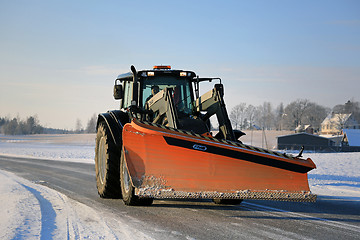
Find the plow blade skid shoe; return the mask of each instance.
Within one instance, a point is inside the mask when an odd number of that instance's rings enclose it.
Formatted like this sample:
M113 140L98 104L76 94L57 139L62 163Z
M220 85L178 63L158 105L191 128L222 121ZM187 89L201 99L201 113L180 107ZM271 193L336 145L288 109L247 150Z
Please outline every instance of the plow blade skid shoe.
M316 167L311 159L303 159L268 150L246 145L239 142L226 141L166 127L136 120L125 125L123 131L123 149L126 162L132 183L135 188L135 195L141 197L164 198L198 198L211 199L215 198L228 199L249 199L295 201L315 201L317 196L310 192L306 173Z

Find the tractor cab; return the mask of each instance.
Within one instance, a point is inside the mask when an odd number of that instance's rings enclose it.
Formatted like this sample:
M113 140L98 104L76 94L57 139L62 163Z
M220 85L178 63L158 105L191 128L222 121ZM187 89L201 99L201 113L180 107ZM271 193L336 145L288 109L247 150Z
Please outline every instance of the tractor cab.
M140 106L146 109L157 98L151 100L158 92L160 97L167 89L171 90L171 95L174 101L174 105L178 112L189 115L192 114L193 108L193 104L194 98L192 88L191 81L196 74L192 72L186 72L178 70L171 70L171 66L154 66L154 69L151 71L143 71L139 72L141 77L140 78L140 99L139 106Z
M232 129L230 121L228 117L223 98L224 93L220 78L199 78L193 71L172 70L170 66L156 66L151 70L146 70L136 71L132 65L131 72L121 75L115 80L114 93L115 99L122 99L121 105L121 109L128 111L133 118L173 128L191 131L200 134L209 133L211 128L210 121L211 116L216 115L218 121L219 133L218 138L236 141L237 139ZM211 82L213 80L219 80L220 84L215 84L215 88L199 97L199 83L205 81Z
M115 82L114 93L115 99L122 99L121 107L126 108L135 103L139 107L145 109L147 101L157 93L167 89L172 89L174 99L177 106L182 108L184 112L191 113L192 107L192 103L194 100L192 84L192 80L195 76L195 73L190 71L172 70L170 66L154 66L153 70L143 70L136 73L136 79L134 79L134 74L131 72L119 75ZM134 82L137 86L138 90L134 89Z

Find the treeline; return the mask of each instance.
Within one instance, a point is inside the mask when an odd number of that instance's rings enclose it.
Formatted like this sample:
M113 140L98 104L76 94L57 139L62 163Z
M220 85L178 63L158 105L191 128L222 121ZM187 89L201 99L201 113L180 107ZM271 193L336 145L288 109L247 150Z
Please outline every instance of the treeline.
M337 113L352 113L356 119L360 119L360 102L349 101L344 104L335 105L332 109L317 104L305 99L299 99L284 106L283 102L274 108L270 102L265 102L261 105L256 107L250 104L245 103L241 103L232 108L229 115L233 128L242 130L251 129L280 130L293 130L300 125L311 125L316 132L320 129L322 121L332 112Z
M84 128L80 119L77 119L76 122L75 132L78 133L95 133L96 131L97 116L98 115L94 114L93 115L88 121L85 128Z
M317 104L305 99L298 99L285 106L281 103L275 107L269 102L265 102L261 105L255 106L245 103L241 103L232 108L229 115L230 120L234 129L244 130L251 129L280 130L293 130L300 125L311 125L315 131L320 130L322 121L331 113L352 113L354 118L360 121L360 102L350 101L344 104L335 105L332 109ZM47 128L40 125L37 116L31 116L23 120L18 117L12 119L0 117L0 133L7 135L48 134L95 133L96 129L97 116L95 113L87 122L84 128L80 119L76 119L75 130L71 130Z
M31 116L24 120L17 118L10 119L6 118L0 118L0 129L2 134L9 135L19 135L36 134L40 134L44 132L44 127L41 126L36 116Z
M6 117L4 118L0 117L0 133L7 135L18 135L41 134L60 134L83 133L95 133L96 129L96 125L97 117L95 113L88 121L86 126L87 127L83 128L79 119L76 120L76 129L74 130L48 128L41 126L37 117L38 116L32 116L28 117L24 120L20 119L20 117L16 117L11 119Z

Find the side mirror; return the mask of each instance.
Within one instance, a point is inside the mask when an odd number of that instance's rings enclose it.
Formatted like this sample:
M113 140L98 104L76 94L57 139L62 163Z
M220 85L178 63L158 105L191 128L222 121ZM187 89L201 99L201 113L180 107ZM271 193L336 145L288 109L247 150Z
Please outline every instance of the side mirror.
M114 90L113 95L115 100L119 100L123 98L122 85L120 84L118 85L114 85Z

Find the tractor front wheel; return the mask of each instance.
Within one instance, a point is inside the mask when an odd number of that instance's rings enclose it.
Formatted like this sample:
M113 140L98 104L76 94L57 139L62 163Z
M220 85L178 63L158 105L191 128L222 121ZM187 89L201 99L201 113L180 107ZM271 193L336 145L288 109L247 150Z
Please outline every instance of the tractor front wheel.
M132 184L130 174L129 174L124 154L124 149L121 154L120 167L120 175L121 189L123 200L126 205L133 206L148 206L152 204L153 200L152 198L139 198L139 197L135 195L135 188Z

